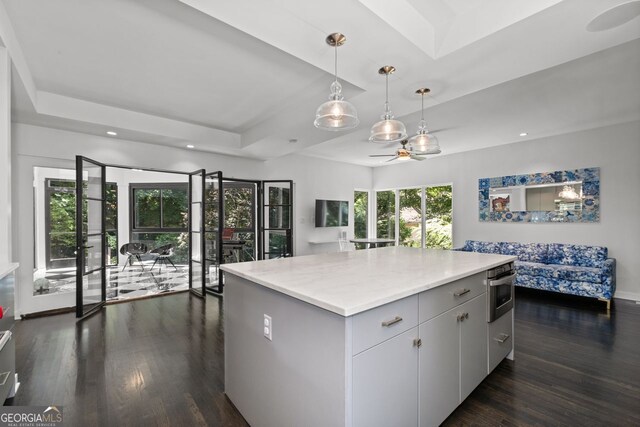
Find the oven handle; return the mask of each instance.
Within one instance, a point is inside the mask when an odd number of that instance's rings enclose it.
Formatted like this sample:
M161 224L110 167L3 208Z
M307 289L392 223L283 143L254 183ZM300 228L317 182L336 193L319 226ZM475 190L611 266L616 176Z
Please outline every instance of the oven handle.
M489 285L490 287L494 287L503 285L508 284L514 280L516 276L516 274L515 273L500 279L496 280L491 280L489 281Z

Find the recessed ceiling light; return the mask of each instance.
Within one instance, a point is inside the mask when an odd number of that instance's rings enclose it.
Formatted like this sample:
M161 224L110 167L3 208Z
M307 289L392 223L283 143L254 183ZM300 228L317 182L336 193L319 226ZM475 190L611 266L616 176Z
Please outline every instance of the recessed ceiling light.
M528 134L527 132L523 132L518 135L522 137L529 135Z
M106 133L111 136L117 136L117 132L113 131L107 131Z
M196 147L195 146L191 144L187 144L189 145L186 145L186 148L192 149Z

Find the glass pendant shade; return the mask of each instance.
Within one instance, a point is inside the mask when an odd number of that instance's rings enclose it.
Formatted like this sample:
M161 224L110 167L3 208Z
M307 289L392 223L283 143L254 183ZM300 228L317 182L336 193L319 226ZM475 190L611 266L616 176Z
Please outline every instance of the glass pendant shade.
M388 93L388 78L396 69L392 66L383 66L378 72L385 75L386 79L385 111L382 117L382 120L374 124L371 129L369 141L374 142L383 143L399 141L407 137L406 126L400 121L395 119L389 108Z
M409 139L409 145L415 154L440 154L441 151L437 137L429 132L426 127L427 126L422 120L419 129L416 135L415 135Z
M342 93L342 87L338 80L337 71L337 65L338 61L337 52L337 48L346 42L346 37L340 33L331 33L325 40L328 45L334 47L335 59L335 79L330 88L331 92L328 101L320 105L316 111L316 117L314 121L314 126L320 129L332 131L337 131L355 128L359 123L355 107L349 102L344 100Z
M406 138L407 134L405 125L400 121L393 118L393 116L384 115L382 120L376 123L372 126L369 140L372 142L384 142L382 143L398 141Z
M441 152L439 142L437 137L429 132L424 117L424 95L429 93L431 89L425 88L421 88L416 91L416 93L421 95L421 120L420 120L417 133L409 139L409 146L413 153L425 155L436 154L440 154Z
M334 81L331 86L331 94L328 101L319 106L316 112L316 118L314 122L314 126L320 129L326 130L337 131L354 128L359 124L356 108L350 103L346 101L341 93L342 88L338 81Z

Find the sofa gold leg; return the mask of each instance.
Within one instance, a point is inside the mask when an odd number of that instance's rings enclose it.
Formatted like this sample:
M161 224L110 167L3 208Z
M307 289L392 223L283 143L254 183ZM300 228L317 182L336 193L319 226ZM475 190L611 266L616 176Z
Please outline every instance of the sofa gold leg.
M608 312L609 311L611 306L611 299L609 299L599 298L600 301L606 302L606 306Z

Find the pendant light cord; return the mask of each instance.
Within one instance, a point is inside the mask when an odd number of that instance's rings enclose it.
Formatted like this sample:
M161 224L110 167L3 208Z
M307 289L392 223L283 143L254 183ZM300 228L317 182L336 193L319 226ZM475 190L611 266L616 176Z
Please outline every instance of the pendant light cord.
M424 122L424 93L422 93L421 96L421 121Z
M334 70L335 82L338 82L337 72L338 62L338 57L337 50L338 46L336 42L335 49L335 53Z
M385 113L387 116L389 112L389 108L388 91L388 79L389 75L387 72L385 76L386 78L386 87L385 106Z

